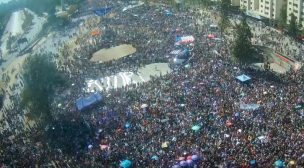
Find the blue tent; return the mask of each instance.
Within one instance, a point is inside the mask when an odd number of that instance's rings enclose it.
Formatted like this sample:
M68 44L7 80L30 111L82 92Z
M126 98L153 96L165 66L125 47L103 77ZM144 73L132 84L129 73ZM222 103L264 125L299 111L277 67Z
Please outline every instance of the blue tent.
M106 7L108 8L101 8L93 10L94 13L99 16L103 16L110 12L112 9L111 7Z
M274 167L280 168L284 167L284 162L281 160L277 160L278 161L275 161L274 165L276 166Z
M156 155L153 155L151 158L151 159L156 161L157 160L160 158Z
M130 168L132 165L132 161L128 160L124 160L120 163L120 167L125 168Z
M178 55L178 58L181 59L188 59L190 56L190 52L188 48L184 48L181 53L182 54Z
M250 160L249 163L250 166L256 166L257 165L257 161L255 160Z
M97 103L102 101L102 96L101 94L97 92L98 93L94 93L87 97L82 97L76 100L76 106L79 111L81 111L90 107L96 104Z
M187 61L190 57L190 52L188 48L183 48L179 54L175 56L175 58L173 60L174 64L178 65L182 64Z
M174 14L169 10L165 10L165 15L168 16L172 16Z
M248 76L243 74L244 75L237 76L236 79L240 80L238 81L245 83L243 82L247 82L251 80L252 79Z

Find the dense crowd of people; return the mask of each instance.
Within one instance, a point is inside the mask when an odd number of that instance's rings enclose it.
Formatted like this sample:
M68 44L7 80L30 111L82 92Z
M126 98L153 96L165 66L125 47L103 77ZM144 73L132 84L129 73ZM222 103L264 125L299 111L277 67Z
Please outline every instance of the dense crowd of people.
M287 36L284 33L277 30L273 28L263 25L263 23L252 23L252 31L254 32L254 36L253 39L255 39L254 42L255 45L267 45L268 47L276 52L281 53L290 57L297 59L303 60L303 53L304 49L302 44L295 41L294 38ZM267 33L263 32L264 29ZM259 26L257 25L262 24Z
M208 11L202 11L198 9L191 9L176 11L165 5L145 5L122 12L125 3L116 4L109 2L108 6L116 6L112 12L115 16L102 18L100 23L96 25L83 25L90 30L97 28L103 31L100 36L86 36L77 40L76 47L73 52L62 51L63 58L70 58L59 62L59 69L68 74L73 85L65 91L58 93L53 111L60 126L47 125L34 127L28 126L30 131L20 131L24 125L20 121L23 115L23 111L18 105L18 95L12 95L13 104L5 108L1 125L9 125L8 129L2 131L0 143L0 167L119 167L123 160L130 160L133 167L228 167L274 167L277 160L281 162L287 167L304 167L304 129L303 124L304 110L304 73L303 68L298 71L291 71L286 74L278 74L251 68L240 68L231 61L230 47L232 42L228 40L221 42L207 38L210 33L220 37L218 30L210 30L210 25L214 24ZM184 64L177 67L172 73L154 78L149 82L131 85L101 93L105 96L102 104L84 112L77 111L75 107L75 101L78 97L87 95L84 90L86 79L112 75L125 70L134 71L140 66L157 62L168 62L167 56L169 52L175 49L174 43L176 35L193 35L195 39L191 53L191 59ZM136 53L129 57L107 63L98 64L88 61L92 54L99 49L118 45L121 44L131 44L138 49ZM43 141L44 132L50 133L50 129L54 139L58 134L58 143L66 141L71 144L77 144L72 154L68 152L55 143L52 147L47 141ZM239 82L235 76L245 74L253 78L247 83ZM72 128L78 123L93 132L87 134L78 127ZM200 159L185 164L181 162L194 155ZM70 120L72 124L65 126L60 121L62 116L66 117L64 121ZM164 10L170 10L173 14L168 16ZM244 108L253 105L258 108ZM59 101L64 106L56 106ZM193 126L199 126L194 131ZM78 144L85 139L85 143ZM71 138L70 133L76 136Z

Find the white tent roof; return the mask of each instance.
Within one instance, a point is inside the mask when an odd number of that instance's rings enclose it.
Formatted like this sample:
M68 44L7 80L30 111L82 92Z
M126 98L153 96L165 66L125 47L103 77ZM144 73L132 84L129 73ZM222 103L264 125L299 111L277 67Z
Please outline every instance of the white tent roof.
M7 24L4 32L9 34L10 33L14 36L18 34L22 34L23 32L22 25L24 21L24 11L22 10L18 10L20 11L13 12L11 15L9 20Z

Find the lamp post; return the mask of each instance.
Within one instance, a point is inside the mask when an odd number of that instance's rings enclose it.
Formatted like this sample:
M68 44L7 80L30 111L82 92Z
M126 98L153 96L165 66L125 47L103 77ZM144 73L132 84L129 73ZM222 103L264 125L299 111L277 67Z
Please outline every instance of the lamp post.
M61 0L61 10L64 11L65 9L64 4L64 0Z

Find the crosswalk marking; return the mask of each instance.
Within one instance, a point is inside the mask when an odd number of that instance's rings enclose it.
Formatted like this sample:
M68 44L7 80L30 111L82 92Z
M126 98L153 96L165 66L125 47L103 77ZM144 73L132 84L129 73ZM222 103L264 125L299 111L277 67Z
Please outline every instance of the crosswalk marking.
M150 79L150 75L153 76L159 76L160 73L165 74L170 72L168 65L165 65L161 64L160 69L158 66L154 65L149 65L144 68L140 70L135 74L134 72L121 72L115 75L106 77L99 78L95 80L91 80L91 79L86 80L86 87L87 85L86 91L91 92L98 90L101 91L107 91L111 89L115 89L126 86L131 84L135 84L149 81Z
M98 88L98 89L102 91L103 89L101 85L101 82L100 84L98 80L95 80L94 83Z
M124 77L123 73L119 73L119 75L122 79L123 83L123 86L126 86L126 81Z
M125 77L127 85L131 84L131 78L133 75L134 74L130 72L128 73L123 73L124 78Z
M107 82L107 86L106 90L109 90L111 87L110 77L106 77Z
M139 74L139 76L138 74L139 78L143 81L141 82L145 82L144 78Z
M114 87L116 90L117 86L118 80L116 75L115 77L114 75Z

